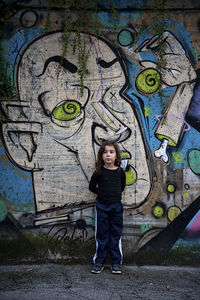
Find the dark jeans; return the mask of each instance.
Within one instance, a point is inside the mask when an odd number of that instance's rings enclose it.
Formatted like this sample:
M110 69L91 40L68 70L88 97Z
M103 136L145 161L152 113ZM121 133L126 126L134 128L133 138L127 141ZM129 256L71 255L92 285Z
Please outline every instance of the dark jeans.
M110 249L111 264L121 264L122 262L121 236L123 227L123 206L121 202L118 202L109 204L97 202L96 205L96 221L95 228L96 248L96 252L93 259L94 263L99 263L103 264L106 260L108 248Z

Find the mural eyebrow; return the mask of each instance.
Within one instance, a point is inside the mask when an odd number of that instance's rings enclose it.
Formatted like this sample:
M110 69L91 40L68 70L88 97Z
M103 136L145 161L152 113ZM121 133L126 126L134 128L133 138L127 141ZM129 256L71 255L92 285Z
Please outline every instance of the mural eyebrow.
M97 59L97 65L98 63L101 67L106 68L108 68L112 66L112 65L118 61L119 61L119 58L116 58L109 62L107 62L100 58Z
M76 73L78 69L75 65L63 57L59 56L53 56L49 58L48 58L45 63L44 66L42 73L36 77L39 77L44 74L49 64L49 63L54 62L60 63L62 67L63 67L67 70L72 73Z

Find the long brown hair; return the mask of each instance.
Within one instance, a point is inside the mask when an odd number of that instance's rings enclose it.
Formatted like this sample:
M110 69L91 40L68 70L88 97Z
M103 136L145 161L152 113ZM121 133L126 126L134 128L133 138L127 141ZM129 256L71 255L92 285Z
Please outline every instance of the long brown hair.
M98 171L103 167L104 163L102 156L106 146L113 146L115 149L116 153L115 166L117 166L119 167L121 163L120 150L120 149L117 143L112 141L104 141L102 145L100 147L98 151L96 165L96 170Z

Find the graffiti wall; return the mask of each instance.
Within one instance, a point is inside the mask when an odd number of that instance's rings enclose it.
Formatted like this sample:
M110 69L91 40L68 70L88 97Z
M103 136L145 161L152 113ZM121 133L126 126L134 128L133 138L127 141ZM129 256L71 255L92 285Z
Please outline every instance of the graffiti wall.
M200 237L200 187L200 7L196 1L182 1L181 7L169 7L171 12L163 17L153 5L155 1L135 1L127 12L128 2L124 1L123 6L114 2L118 14L115 20L106 1L97 12L89 11L85 17L88 21L87 27L82 30L68 26L67 44L63 27L64 17L63 10L56 6L50 11L37 1L28 1L24 3L13 1L9 18L2 23L1 48L1 96L0 193L0 227L1 239L15 236L18 232L42 230L54 236L62 229L64 237L71 239L79 237L84 241L94 237L95 197L88 189L88 183L94 170L98 149L103 141L109 139L118 142L121 152L122 166L126 173L126 187L123 194L124 216L124 227L123 236L124 252L134 252L150 242L157 247L167 238L166 249L170 249L179 238ZM69 11L69 20L76 18L76 11ZM83 65L79 62L84 59L86 74L82 80ZM171 227L176 234L176 238L170 238ZM48 30L45 22L50 14ZM82 46L74 43L78 39Z

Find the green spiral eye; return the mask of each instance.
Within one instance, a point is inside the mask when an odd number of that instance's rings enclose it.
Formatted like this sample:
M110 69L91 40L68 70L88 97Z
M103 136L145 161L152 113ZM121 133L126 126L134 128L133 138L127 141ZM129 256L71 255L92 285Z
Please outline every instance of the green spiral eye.
M139 74L136 79L136 86L139 92L145 94L152 94L156 92L159 88L161 83L161 78L160 73L156 70L152 68L148 68L141 72Z
M69 121L74 119L80 114L81 110L81 105L76 101L74 101L66 100L55 107L53 111L53 117L58 120L63 121Z

